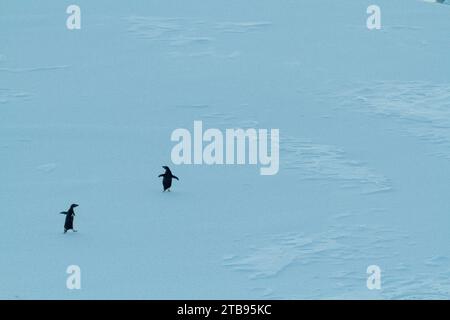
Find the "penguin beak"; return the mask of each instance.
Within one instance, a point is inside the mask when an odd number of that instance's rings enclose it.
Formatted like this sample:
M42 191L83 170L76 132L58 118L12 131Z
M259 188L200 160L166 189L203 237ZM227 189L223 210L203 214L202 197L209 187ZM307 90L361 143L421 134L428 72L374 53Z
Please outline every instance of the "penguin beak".
M79 206L80 205L74 204L73 206L74 208Z

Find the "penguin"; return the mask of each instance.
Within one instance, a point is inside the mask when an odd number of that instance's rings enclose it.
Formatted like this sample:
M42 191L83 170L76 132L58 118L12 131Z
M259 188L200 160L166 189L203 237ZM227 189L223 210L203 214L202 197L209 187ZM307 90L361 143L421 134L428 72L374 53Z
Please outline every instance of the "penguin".
M164 193L167 189L170 193L170 188L172 184L172 180L173 178L179 181L179 178L172 174L171 170L166 166L162 166L163 169L165 169L165 173L163 174L161 174L157 177L163 177L163 182L162 180L164 190L163 191Z
M73 222L75 214L74 209L75 208L79 206L76 204L72 204L67 212L62 212L59 214L64 214L66 215L64 227L64 234L67 233L68 230L72 230L73 232L77 232L77 230L74 230L73 227Z

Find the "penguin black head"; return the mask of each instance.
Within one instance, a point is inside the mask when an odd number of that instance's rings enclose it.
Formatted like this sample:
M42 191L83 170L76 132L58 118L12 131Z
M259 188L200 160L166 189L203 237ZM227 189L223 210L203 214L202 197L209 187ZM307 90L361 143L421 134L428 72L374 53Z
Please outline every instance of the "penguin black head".
M162 166L163 170L164 168L166 172L171 172L170 168L167 166Z
M78 204L73 204L72 203L71 208L75 208L79 206Z

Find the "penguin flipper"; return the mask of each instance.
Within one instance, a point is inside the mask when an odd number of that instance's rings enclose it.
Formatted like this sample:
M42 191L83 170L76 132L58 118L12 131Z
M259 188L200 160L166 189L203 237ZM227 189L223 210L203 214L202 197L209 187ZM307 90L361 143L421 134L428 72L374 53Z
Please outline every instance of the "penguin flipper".
M173 178L179 181L179 178L177 176L173 175L172 174L172 178Z

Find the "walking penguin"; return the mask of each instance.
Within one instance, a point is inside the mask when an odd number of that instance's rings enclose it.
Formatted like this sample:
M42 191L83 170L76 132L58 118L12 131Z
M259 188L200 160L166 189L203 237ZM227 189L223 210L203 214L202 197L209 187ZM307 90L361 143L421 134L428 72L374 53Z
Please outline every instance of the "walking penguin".
M177 176L173 175L170 169L166 166L162 166L163 169L165 169L165 173L163 174L161 174L157 177L163 177L163 182L162 180L163 188L164 188L163 192L167 190L170 192L170 188L172 184L172 180L173 178L177 180L179 180L179 178Z
M62 212L59 214L64 214L66 215L64 227L64 232L65 234L68 230L72 230L73 232L77 232L77 231L73 229L73 222L75 214L74 209L75 208L79 206L76 204L72 204L67 212Z

